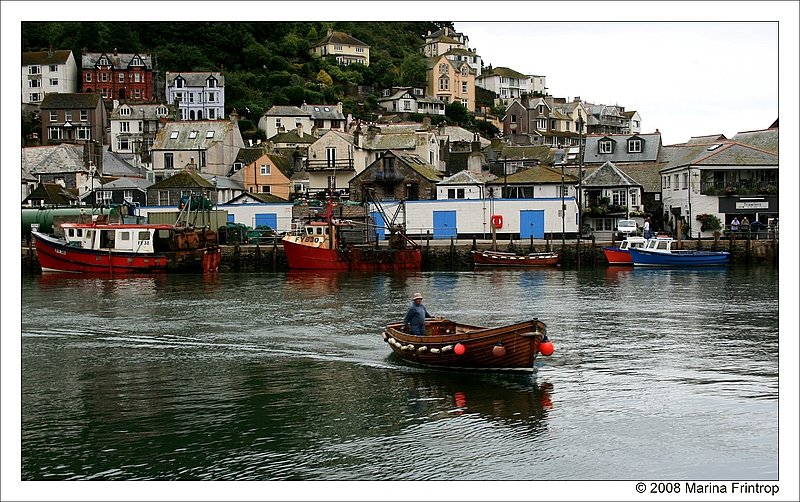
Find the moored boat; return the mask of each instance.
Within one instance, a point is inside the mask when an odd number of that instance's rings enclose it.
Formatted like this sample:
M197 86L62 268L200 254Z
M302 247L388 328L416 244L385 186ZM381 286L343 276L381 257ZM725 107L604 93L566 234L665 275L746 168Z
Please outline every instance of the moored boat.
M548 252L530 253L526 255L517 255L516 253L485 250L483 251L471 251L473 261L476 266L497 266L520 267L530 267L551 266L558 265L559 261L559 254L554 252Z
M402 322L388 324L383 331L383 339L401 359L426 366L451 369L468 370L485 370L528 373L534 370L533 364L538 353L549 356L553 351L553 346L546 336L546 324L536 318L530 320L505 326L490 328L458 323L442 318L425 320L425 335L419 336L404 332Z
M643 248L648 240L640 236L629 236L621 242L619 246L610 246L602 248L605 256L609 264L614 265L634 265L629 250L632 248Z
M629 252L635 266L687 267L727 265L730 260L730 253L726 251L692 250L675 249L675 240L667 237L657 237L649 239L643 248L630 248Z
M122 274L155 273L174 271L216 271L220 265L221 250L217 244L216 233L209 229L181 225L128 223L93 223L61 223L64 235L49 235L32 230L39 263L43 271Z
M282 242L290 269L323 270L383 271L404 270L421 270L422 256L420 246L406 235L404 225L397 224L387 218L382 206L373 200L382 216L390 233L387 245L380 246L375 235L375 242L351 237L359 234L359 227L363 228L365 224L344 219L333 218L333 201L329 199L325 215L306 221L302 226L299 233L284 236Z

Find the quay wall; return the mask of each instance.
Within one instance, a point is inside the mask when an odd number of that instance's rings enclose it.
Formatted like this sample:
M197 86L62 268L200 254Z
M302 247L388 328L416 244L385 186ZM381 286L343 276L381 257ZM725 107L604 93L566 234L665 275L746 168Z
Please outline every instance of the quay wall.
M495 247L500 251L515 251L519 253L550 251L562 252L562 267L569 269L583 267L608 266L601 248L612 244L608 242L601 243L590 240L581 240L580 249L577 242L567 240L562 248L562 240L498 240ZM420 242L423 253L422 270L472 270L473 266L470 251L490 249L494 246L491 241L464 239L452 240L426 240ZM220 271L287 271L288 265L282 244L275 243L264 245L223 245ZM778 265L778 240L729 239L725 240L695 240L682 240L680 248L730 251L732 265ZM39 267L35 247L24 245L22 249L22 271L27 272L39 272Z

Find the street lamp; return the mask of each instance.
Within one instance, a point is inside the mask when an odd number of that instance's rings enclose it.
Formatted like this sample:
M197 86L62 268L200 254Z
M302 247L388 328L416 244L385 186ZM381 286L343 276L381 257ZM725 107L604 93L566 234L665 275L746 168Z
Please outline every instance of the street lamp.
M582 229L582 216L583 212L582 201L583 196L582 189L583 159L583 126L584 122L579 106L578 111L579 149L578 153L579 157L579 188L577 196L578 208L578 221L577 244L577 264L579 270L580 268L580 248Z

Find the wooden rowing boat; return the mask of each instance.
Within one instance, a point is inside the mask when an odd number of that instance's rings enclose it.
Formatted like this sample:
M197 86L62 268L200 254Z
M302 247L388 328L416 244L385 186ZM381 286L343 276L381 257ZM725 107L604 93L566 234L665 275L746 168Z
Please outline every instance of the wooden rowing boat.
M383 331L384 340L399 357L407 361L427 366L465 370L486 370L516 372L532 372L535 359L538 353L545 355L552 355L552 343L547 339L545 323L535 318L531 320L505 326L490 328L457 323L444 318L434 318L425 321L425 336L418 336L404 332L402 322L388 324Z
M559 254L554 252L550 252L530 253L526 255L518 255L514 253L488 250L483 251L471 251L475 266L495 266L518 267L529 267L552 266L558 265L559 261Z

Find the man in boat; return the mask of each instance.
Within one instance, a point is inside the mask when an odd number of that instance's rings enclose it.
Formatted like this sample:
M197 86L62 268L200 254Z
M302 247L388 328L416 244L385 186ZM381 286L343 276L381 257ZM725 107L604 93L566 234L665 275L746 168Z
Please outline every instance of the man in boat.
M410 327L411 334L419 336L424 336L425 332L424 325L425 319L433 317L422 303L423 298L420 293L415 293L412 298L412 302L408 309L403 321L403 326L405 331L408 332Z

